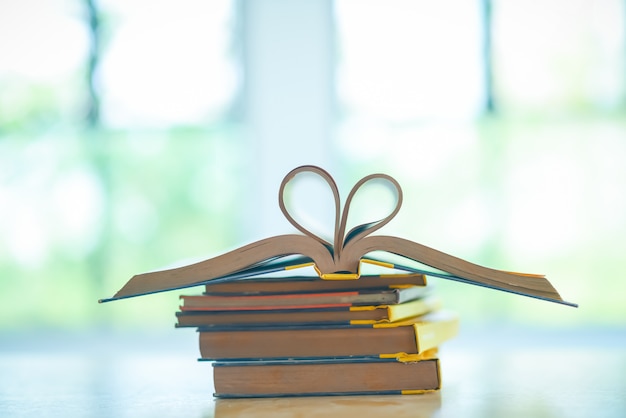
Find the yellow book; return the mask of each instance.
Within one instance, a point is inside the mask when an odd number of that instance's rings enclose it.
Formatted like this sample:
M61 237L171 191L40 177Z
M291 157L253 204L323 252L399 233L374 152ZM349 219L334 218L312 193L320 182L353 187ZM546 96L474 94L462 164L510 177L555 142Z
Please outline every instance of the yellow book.
M354 325L363 324L381 324L395 322L414 317L420 316L437 310L441 308L441 302L439 298L432 296L422 298L400 304L373 306L354 306L350 307L351 314L362 313L369 313L373 312L378 313L380 317L369 319L354 319L350 320L350 324Z

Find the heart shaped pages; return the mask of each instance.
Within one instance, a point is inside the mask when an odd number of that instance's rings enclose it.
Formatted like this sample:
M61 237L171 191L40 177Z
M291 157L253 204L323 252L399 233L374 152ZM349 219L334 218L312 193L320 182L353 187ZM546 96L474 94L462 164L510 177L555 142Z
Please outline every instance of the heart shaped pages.
M314 166L302 166L293 170L283 179L279 191L279 206L283 214L291 224L305 235L325 246L332 255L335 272L327 271L319 275L324 278L328 278L327 274L336 274L342 272L349 276L359 273L352 267L343 269L343 265L354 264L347 261L343 262L342 254L344 249L350 242L354 242L376 231L391 221L399 211L402 203L402 189L396 180L386 174L373 174L365 177L355 184L347 198L342 211L338 187L331 176L321 168ZM320 237L303 226L292 216L286 204L285 191L288 184L296 180L297 175L302 173L313 173L317 175L327 183L333 195L335 213L334 238L332 243ZM367 223L355 226L346 234L349 211L353 200L357 193L374 181L384 181L394 192L395 199L394 208L391 213L381 219Z

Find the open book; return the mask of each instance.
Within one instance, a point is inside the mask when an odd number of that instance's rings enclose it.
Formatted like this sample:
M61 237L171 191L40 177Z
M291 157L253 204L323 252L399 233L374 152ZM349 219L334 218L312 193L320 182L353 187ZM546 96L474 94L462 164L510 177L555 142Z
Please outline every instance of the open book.
M279 191L279 206L285 217L302 234L289 234L276 236L257 241L210 259L180 267L135 275L111 298L101 300L101 302L223 281L229 281L273 272L313 266L320 278L326 280L355 280L360 278L361 263L369 263L402 272L420 273L533 297L573 306L577 306L563 300L557 291L543 275L516 273L493 269L481 266L400 237L371 234L390 222L400 210L403 196L399 182L385 174L372 174L358 181L349 194L342 209L337 185L329 173L318 166L300 166L288 173L281 183ZM330 242L305 229L292 215L285 204L285 188L301 173L316 174L328 184L334 198L334 240ZM356 226L346 233L347 221L351 203L356 193L365 185L373 180L385 182L393 190L396 200L394 209L385 217L376 221ZM427 269L388 261L384 259L385 252L406 259L407 264L417 263ZM384 255L375 257L371 253Z

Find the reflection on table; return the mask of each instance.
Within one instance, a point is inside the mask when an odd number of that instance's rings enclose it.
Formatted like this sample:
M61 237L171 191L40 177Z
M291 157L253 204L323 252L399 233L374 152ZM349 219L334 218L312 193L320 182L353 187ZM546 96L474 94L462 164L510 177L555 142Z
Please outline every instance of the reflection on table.
M215 417L222 418L252 416L261 418L304 417L356 417L363 418L402 417L423 418L432 417L441 406L441 398L440 393L430 393L422 395L402 396L393 395L385 396L350 396L298 397L255 399L217 399L214 408Z

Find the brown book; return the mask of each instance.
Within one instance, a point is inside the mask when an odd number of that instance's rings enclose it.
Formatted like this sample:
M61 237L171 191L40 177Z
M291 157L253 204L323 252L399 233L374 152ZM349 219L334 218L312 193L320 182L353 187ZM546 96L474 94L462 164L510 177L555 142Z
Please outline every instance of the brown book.
M458 332L459 321L457 316L449 312L440 311L435 313L392 323L353 325L329 325L258 327L219 327L199 329L199 341L201 358L208 360L263 359L369 356L382 356L403 357L419 355L426 351L437 347L442 343L454 337Z
M180 307L181 311L192 311L259 310L314 308L345 307L363 305L380 305L397 304L416 299L425 295L428 288L420 286L412 286L407 288L397 289L375 290L359 290L336 292L314 293L280 294L258 295L230 296L198 295L181 295L180 299L184 302Z
M310 262L323 280L351 280L360 278L361 263L372 259L368 254L375 252L397 256L445 272L437 276L466 283L473 284L565 304L575 305L564 301L556 290L543 275L515 273L484 267L400 237L372 234L392 220L400 210L402 199L401 187L396 180L386 174L372 174L358 181L349 194L342 210L338 188L331 176L321 168L313 166L301 166L291 171L282 181L279 191L279 206L287 220L302 234L291 234L275 236L257 241L213 258L180 267L135 275L111 298L100 301L106 301L205 284L211 281L227 281L235 278L258 275L281 268L285 269L302 265L303 260ZM292 215L285 201L285 189L301 174L315 174L328 184L334 198L334 237L332 242L323 239L302 226ZM395 206L388 216L376 221L359 225L346 232L349 209L353 198L360 189L374 182L383 182L395 192ZM300 257L294 266L284 265L282 258L296 255ZM382 255L377 264L398 268L397 264L384 260ZM407 267L407 271L422 272Z
M268 294L320 292L340 291L393 288L399 288L411 286L427 286L426 275L419 273L410 273L408 274L382 275L372 275L362 276L357 280L324 280L319 277L311 276L257 278L257 277L221 282L208 282L205 287L205 294L214 295L257 295Z
M426 314L435 310L441 306L439 299L431 296L399 304L388 305L335 307L334 308L300 309L259 310L217 311L181 311L176 313L177 321L176 327L204 327L230 325L241 326L299 325L330 324L369 324L399 321L408 318Z
M262 397L332 395L380 394L414 394L438 390L441 385L439 362L437 358L430 358L418 361L404 363L391 359L364 359L357 358L337 360L330 359L318 360L283 361L263 362L217 362L213 364L215 397Z

